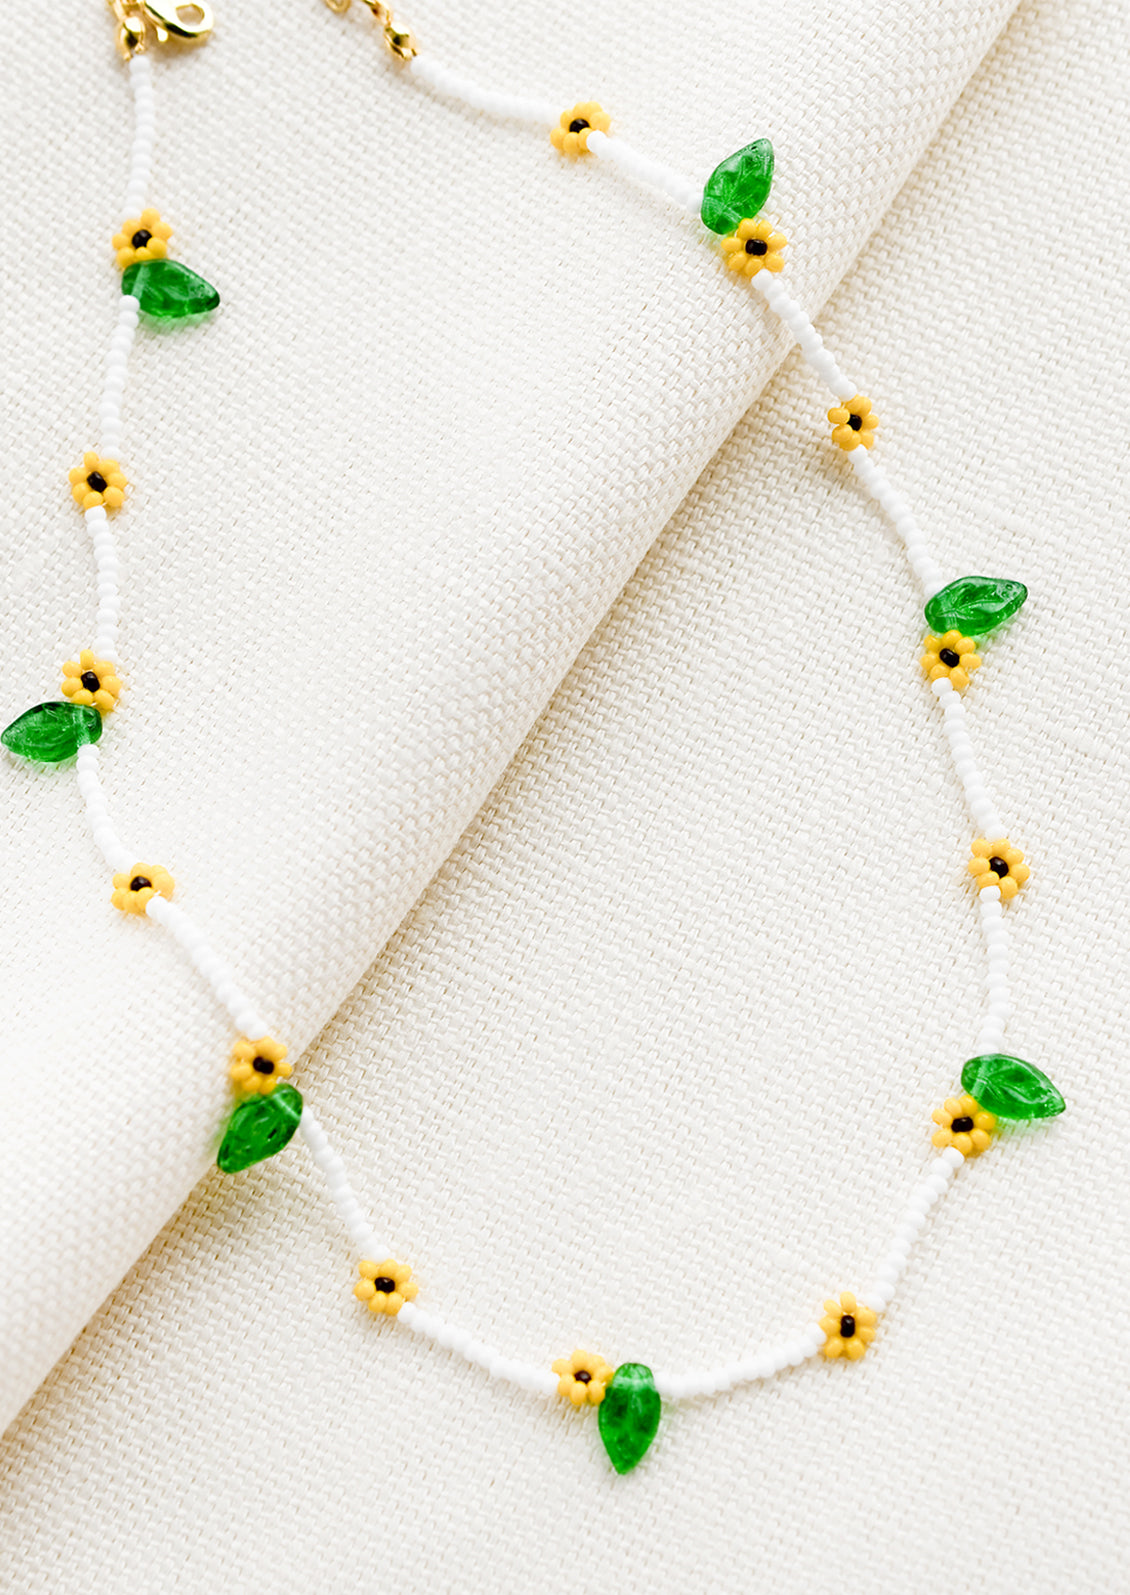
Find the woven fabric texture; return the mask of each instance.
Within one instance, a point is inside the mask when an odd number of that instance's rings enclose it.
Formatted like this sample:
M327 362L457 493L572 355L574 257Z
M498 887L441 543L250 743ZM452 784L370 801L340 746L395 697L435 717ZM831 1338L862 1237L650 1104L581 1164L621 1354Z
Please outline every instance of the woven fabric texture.
M320 157L316 188L297 176L285 228L246 174L263 149L237 147L225 227L199 153L190 263L243 270L253 330L222 322L138 361L138 502L126 552L147 608L125 632L136 687L106 774L124 829L161 856L287 1037L311 1035L449 848L599 612L631 576L454 853L303 1061L301 1074L367 1205L442 1313L519 1354L551 1359L576 1345L673 1368L719 1361L784 1333L873 1270L924 1157L929 1110L952 1083L980 1015L984 961L962 866L970 833L935 708L916 673L919 610L900 551L818 424L825 396L791 357L634 571L639 556L780 351L664 212L600 172L543 170L525 137L428 104L390 112L387 82L358 142L341 103L373 62L331 16L285 87L286 50L264 38L258 84L189 89L178 64L157 86L186 115L200 92ZM964 1170L922 1239L871 1356L670 1409L653 1453L631 1479L610 1476L591 1420L514 1393L362 1311L349 1294L354 1259L299 1148L235 1182L207 1177L28 1405L3 1442L0 1550L15 1590L377 1589L394 1578L449 1591L818 1590L1116 1590L1125 1549L1124 1393L1115 1385L1127 1110L1111 1087L1123 1019L1127 652L1120 614L1127 470L1110 328L1125 324L1123 98L1128 51L1119 3L1039 1L1015 15L892 207L885 209L1008 8L881 5L832 30L824 8L722 7L708 49L634 4L532 27L524 4L492 11L490 45L470 18L428 17L449 58L487 79L502 35L518 82L638 106L637 143L697 172L755 131L774 136L800 291L815 306L882 215L883 224L821 318L823 332L883 415L883 460L920 509L945 568L1021 576L1034 596L969 693L971 729L1006 821L1035 866L1014 907L1016 1051L1050 1068L1072 1111ZM9 878L23 1072L5 1170L7 1378L18 1401L198 1172L222 1074L224 1028L151 926L108 926L70 784L9 774ZM86 613L87 552L42 483L42 455L64 454L84 413L76 375L61 417L35 382L10 399L28 500L27 579L10 617L16 702L32 701ZM36 316L61 321L91 272L66 257ZM405 177L425 156L453 176L428 215ZM282 286L299 269L318 309L294 326ZM77 315L67 348L83 373L102 334ZM1068 149L1075 152L1070 219L1048 207ZM40 160L102 160L122 107L94 142ZM327 244L320 271L294 255L292 232ZM102 195L77 185L95 229Z
M179 255L219 284L225 307L212 324L142 338L126 397L124 458L137 493L118 523L126 604L120 641L129 703L103 742L105 787L124 842L177 877L180 895L296 1056L339 1005L458 838L629 573L780 357L784 342L670 206L603 171L562 161L542 134L442 105L398 73L361 16L335 17L313 0L261 16L235 7L205 50L156 66L159 140L152 195L174 222ZM6 766L3 784L3 945L9 948L0 1198L4 1420L9 1418L208 1166L227 1099L228 1019L165 936L116 915L70 779L57 770ZM523 0L452 21L426 3L415 20L426 43L478 79L569 96L595 80L636 143L705 177L716 159L760 131L786 151L775 202L795 223L798 292L817 305L852 259L1010 9L1004 1L936 10L925 25L907 0L882 5L846 46L816 7L789 21L733 2L713 24L718 73L706 88L679 15L658 30L643 4L611 21L593 4L548 30ZM19 73L6 112L20 155L6 209L8 301L20 307L3 384L13 535L5 551L6 700L15 712L50 695L60 663L89 639L94 583L85 530L67 496L65 470L88 443L118 281L110 256L129 142L128 91L101 8L85 6L51 53L13 17L6 43Z

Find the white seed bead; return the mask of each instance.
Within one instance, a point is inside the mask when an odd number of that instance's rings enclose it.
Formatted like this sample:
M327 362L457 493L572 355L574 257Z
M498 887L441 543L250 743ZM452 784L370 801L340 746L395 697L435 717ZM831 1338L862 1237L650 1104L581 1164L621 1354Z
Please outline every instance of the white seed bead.
M619 137L613 138L597 130L590 133L587 142L589 153L618 167L634 179L646 185L657 187L686 209L697 212L701 204L702 188L682 175L636 150Z
M155 134L155 123L151 66L148 55L144 53L132 56L129 65L130 77L135 109L135 134L131 150L130 169L125 206L127 216L136 215L143 207L149 183Z
M182 946L199 972L212 988L218 999L237 1022L254 1014L252 1006L236 985L226 965L208 942L204 934L180 907L158 895L149 900L145 912L167 928ZM267 1033L267 1026L255 1015L255 1023L251 1025L249 1039L256 1039Z
M119 871L129 867L131 860L114 831L108 815L108 809L99 776L99 752L96 744L87 744L78 750L76 761L77 783L85 805L93 839L112 871Z
M858 389L840 370L836 361L824 343L804 308L790 293L778 276L763 269L751 279L752 285L795 338L802 354L813 371L833 392L837 398L845 399L853 397Z
M857 447L848 454L848 459L860 481L884 511L905 543L910 537L916 550L925 544L920 531L910 514L906 501L894 491L883 469L866 448ZM909 561L928 598L944 584L940 569L929 555L916 553Z
M417 55L408 64L413 75L441 94L457 100L473 109L505 117L529 121L549 127L558 124L561 107L529 97L483 89L435 62L431 56Z

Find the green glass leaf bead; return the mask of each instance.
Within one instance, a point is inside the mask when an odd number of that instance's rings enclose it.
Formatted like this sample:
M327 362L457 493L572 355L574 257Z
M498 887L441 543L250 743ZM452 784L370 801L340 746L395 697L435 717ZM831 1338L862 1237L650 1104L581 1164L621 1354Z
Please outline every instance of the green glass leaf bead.
M0 741L11 751L23 757L45 763L58 763L76 754L81 746L99 741L102 733L102 717L96 708L63 700L37 704L7 726L0 735Z
M179 262L164 259L136 262L127 268L122 276L122 292L137 296L142 313L159 319L176 319L213 311L220 303L219 292L201 276Z
M1021 583L1005 579L974 576L966 576L951 582L932 597L925 606L925 617L932 631L940 634L954 628L972 637L981 636L998 626L1018 612L1028 596L1028 589Z
M755 217L764 205L770 190L774 166L773 146L768 139L759 139L739 150L718 165L705 185L700 215L705 226L717 234L732 233L741 220Z
M234 1173L273 1156L287 1145L297 1130L303 1109L303 1096L293 1087L283 1082L268 1095L248 1099L240 1103L231 1115L217 1155L217 1165L223 1173Z
M1048 1076L1031 1064L1008 1055L990 1054L972 1058L964 1065L961 1078L963 1090L975 1098L984 1109L1005 1120L1023 1120L1053 1117L1065 1111L1066 1102Z
M661 1414L661 1401L650 1369L641 1364L625 1363L618 1368L608 1386L598 1410L600 1435L613 1466L620 1475L629 1472L643 1459L655 1436Z

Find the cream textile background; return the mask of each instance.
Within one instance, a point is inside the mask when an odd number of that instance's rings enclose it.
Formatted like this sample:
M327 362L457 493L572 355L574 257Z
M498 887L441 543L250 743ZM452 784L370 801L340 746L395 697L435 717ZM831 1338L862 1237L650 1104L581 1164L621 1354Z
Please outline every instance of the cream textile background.
M125 460L137 492L118 525L126 605L120 637L129 708L103 742L105 787L124 845L171 868L181 897L296 1056L334 1012L457 840L614 596L778 360L783 344L678 214L607 172L565 164L540 134L445 107L399 76L362 16L335 17L314 0L223 10L220 35L195 57L157 64L159 146L152 193L175 222L180 256L219 283L226 303L211 325L140 340L125 404ZM227 1101L228 1020L168 939L111 912L72 784L61 772L7 765L1 789L6 967L0 1229L7 1287L0 1309L0 1422L8 1420L207 1168ZM415 18L425 43L472 75L568 96L596 81L637 143L698 173L758 131L789 151L775 193L797 245L797 291L818 305L854 256L1011 8L1004 0L932 11L888 0L844 33L823 6L728 5L712 23L710 76L680 13L659 29L652 7L579 6L552 28L522 0L452 17L426 2ZM90 632L95 584L84 528L66 494L65 468L88 441L119 280L97 242L116 221L128 148L128 90L102 4L81 4L46 52L41 33L10 16L4 46L18 73L5 111L13 144L3 257L15 322L2 408L13 494L3 597L12 713L48 696L57 669Z
M1121 619L1127 468L1111 329L1126 325L1122 6L1024 5L822 320L830 342L882 403L884 460L921 509L944 564L1024 576L1034 595L1022 619L992 647L970 702L974 733L1002 808L1037 868L1015 912L1016 1051L1047 1063L1072 1103L1056 1126L1014 1136L962 1176L921 1242L874 1354L857 1369L804 1367L765 1387L672 1408L652 1456L629 1480L609 1476L591 1423L495 1388L474 1371L353 1311L349 1253L299 1152L232 1183L209 1177L87 1330L5 1439L4 1559L19 1590L218 1589L376 1589L394 1578L459 1591L716 1589L1117 1590L1125 1547L1124 1393L1117 1375L1126 1208L1121 1168L1128 1113L1111 1086L1125 1020L1125 645ZM911 667L917 636L910 583L890 535L819 434L820 391L791 359L664 532L425 897L304 1062L303 1076L371 1208L443 1312L518 1351L549 1358L575 1342L669 1366L726 1357L798 1323L826 1291L867 1277L923 1156L923 1119L968 1046L984 967L960 865L968 830L936 715ZM1048 181L1067 148L1077 152L1067 244L1049 234Z

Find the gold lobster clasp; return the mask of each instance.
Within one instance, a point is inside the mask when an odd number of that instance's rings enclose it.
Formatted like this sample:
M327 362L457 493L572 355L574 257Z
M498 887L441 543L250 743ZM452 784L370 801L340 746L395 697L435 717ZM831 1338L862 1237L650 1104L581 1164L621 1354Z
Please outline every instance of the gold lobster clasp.
M106 0L118 23L118 47L123 56L128 57L146 50L151 34L161 45L168 42L197 43L210 36L214 25L213 13L207 0Z

